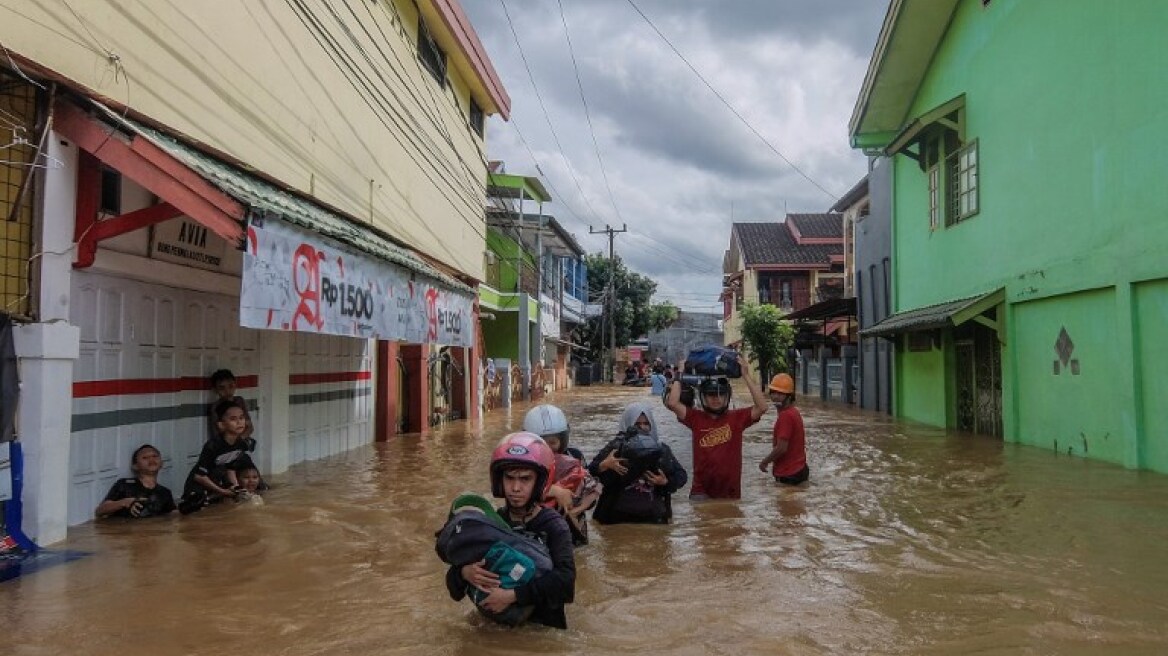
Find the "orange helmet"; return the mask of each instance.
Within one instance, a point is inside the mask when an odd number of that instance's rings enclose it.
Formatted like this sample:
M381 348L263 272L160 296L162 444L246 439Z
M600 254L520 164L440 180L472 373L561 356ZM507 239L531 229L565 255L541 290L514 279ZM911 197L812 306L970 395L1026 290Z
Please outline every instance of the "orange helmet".
M795 388L794 379L789 375L785 373L780 373L773 377L768 387L769 391L787 394L794 394Z

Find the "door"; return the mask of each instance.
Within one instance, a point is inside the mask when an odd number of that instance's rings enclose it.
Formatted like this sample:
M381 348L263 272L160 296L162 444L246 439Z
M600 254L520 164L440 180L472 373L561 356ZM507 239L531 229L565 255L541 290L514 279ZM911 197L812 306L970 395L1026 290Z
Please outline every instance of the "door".
M960 430L1001 437L1002 427L1001 348L995 331L973 321L955 329L956 425Z

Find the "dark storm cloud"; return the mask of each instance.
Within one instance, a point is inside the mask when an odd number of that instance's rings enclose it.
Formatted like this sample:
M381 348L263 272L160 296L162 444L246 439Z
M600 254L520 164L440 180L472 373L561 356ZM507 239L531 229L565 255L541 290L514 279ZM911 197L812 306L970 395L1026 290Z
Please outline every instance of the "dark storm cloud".
M463 5L513 100L510 124L492 118L487 133L488 157L505 161L511 173L543 174L557 199L548 207L589 251L607 251L607 240L588 234L588 226L627 222L630 231L617 239L617 250L630 267L659 281L659 296L686 305L715 303L721 284L721 258L729 242L731 221L775 221L788 212L820 212L865 173L864 158L848 147L846 126L887 4L882 0L633 0L734 109L728 109L624 0L562 0L576 61L569 55L557 0L505 0L559 143L552 136L499 0L463 0ZM828 192L821 191L770 149L772 145ZM578 70L588 108L586 116L576 78ZM769 145L750 131L762 133Z

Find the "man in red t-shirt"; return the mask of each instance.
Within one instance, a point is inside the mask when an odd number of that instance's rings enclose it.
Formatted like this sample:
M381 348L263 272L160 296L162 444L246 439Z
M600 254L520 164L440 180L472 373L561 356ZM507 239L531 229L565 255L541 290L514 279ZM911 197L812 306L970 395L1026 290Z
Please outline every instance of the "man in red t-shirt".
M775 375L768 387L770 397L779 412L773 430L772 451L759 464L759 470L766 472L767 466L773 463L772 472L777 482L789 485L798 485L809 479L809 469L806 461L804 423L801 415L794 405L795 397L794 380L786 373Z
M710 378L702 381L699 390L702 409L688 408L680 401L682 383L675 379L670 385L666 405L684 425L691 429L694 465L694 473L690 493L690 499L721 498L741 498L742 449L743 431L749 426L755 424L768 409L767 399L749 373L744 377L754 403L751 407L729 410L730 384L726 378ZM749 371L746 359L739 355L739 363L744 371Z

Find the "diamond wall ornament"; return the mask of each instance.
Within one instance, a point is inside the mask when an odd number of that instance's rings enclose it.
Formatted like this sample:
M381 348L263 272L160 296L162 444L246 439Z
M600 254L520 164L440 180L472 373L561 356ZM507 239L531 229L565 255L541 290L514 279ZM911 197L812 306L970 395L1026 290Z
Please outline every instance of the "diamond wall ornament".
M1074 344L1064 326L1060 330L1060 332L1054 346L1060 362L1064 368L1067 366L1074 349Z

